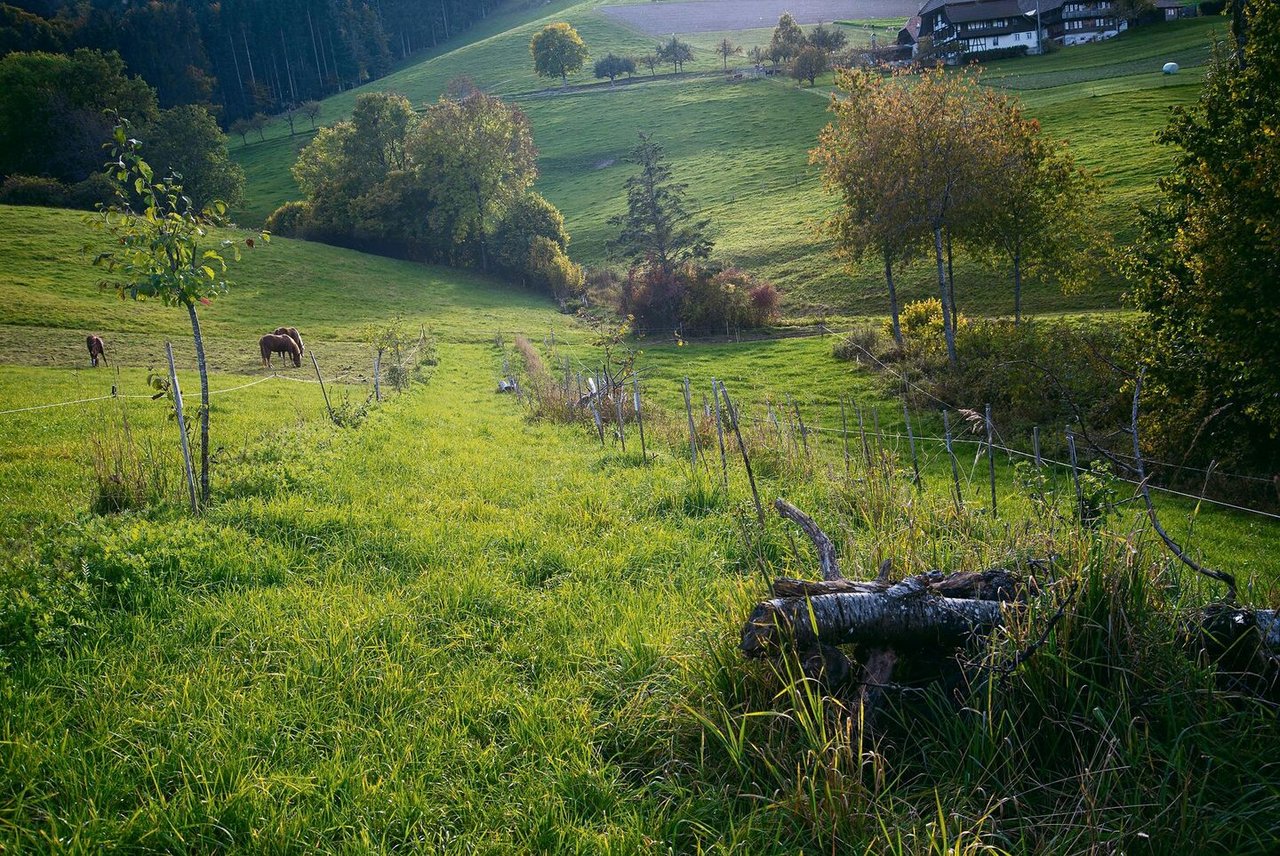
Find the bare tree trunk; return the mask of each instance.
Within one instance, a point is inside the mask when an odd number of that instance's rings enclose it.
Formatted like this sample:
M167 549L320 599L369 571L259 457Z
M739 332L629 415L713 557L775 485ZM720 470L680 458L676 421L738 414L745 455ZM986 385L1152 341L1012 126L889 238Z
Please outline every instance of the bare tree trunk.
M899 309L892 269L892 261L890 252L886 249L884 253L884 268L890 304L892 329L894 339L898 346L902 347L904 343L900 326Z
M192 325L201 390L200 429L201 433L200 468L200 504L203 508L208 502L210 493L209 456L209 389L206 359L201 331L194 303L187 303L188 314Z
M873 644L877 647L910 647L960 644L972 635L985 633L1002 622L1002 603L995 601L939 597L920 590L894 592L906 584L901 583L882 593L835 593L803 598L776 598L757 604L742 631L741 649L749 656L763 656L776 652L782 644L789 644L802 651L821 645L835 645L857 642Z
M958 363L955 344L955 332L952 326L952 320L948 303L948 284L945 272L943 247L942 226L937 224L934 229L935 258L940 296L942 307L944 331L949 362L954 368Z
M955 332L958 317L953 270L953 260L952 239L950 229L948 226L945 237L948 299L951 318L951 330Z
M1018 238L1015 242L1015 248L1013 260L1014 272L1015 325L1018 326L1021 322L1021 287L1022 283L1021 276L1021 242Z

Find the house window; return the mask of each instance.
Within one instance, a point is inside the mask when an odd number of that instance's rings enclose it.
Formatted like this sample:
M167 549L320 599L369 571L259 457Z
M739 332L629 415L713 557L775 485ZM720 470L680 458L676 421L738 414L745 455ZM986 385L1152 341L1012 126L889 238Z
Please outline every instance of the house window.
M992 41L993 46L999 46L1000 41L999 37L994 37Z

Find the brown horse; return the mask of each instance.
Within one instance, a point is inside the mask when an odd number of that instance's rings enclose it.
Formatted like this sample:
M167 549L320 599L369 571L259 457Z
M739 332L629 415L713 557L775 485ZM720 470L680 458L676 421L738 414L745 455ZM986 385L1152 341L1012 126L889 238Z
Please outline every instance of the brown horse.
M90 335L86 337L86 342L91 362L91 366L97 368L100 359L103 365L108 365L105 355L104 343L102 337L95 335Z
M264 367L271 368L271 354L287 354L292 357L294 366L301 367L301 354L298 344L287 335L266 334L259 341L261 355Z
M296 342L300 354L305 354L305 347L297 329L293 327L280 327L273 331L273 335L287 335Z

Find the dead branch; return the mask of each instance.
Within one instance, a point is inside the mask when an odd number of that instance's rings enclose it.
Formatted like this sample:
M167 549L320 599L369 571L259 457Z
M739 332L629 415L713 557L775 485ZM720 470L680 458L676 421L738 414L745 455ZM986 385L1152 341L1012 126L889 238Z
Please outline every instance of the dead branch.
M830 539L817 525L813 519L790 503L780 498L775 501L774 506L781 516L797 524L812 541L818 554L821 571L824 581L843 580L834 546Z
M1135 465L1139 483L1138 488L1144 500L1153 527L1171 553L1183 563L1198 573L1223 583L1227 586L1227 601L1236 601L1236 581L1233 575L1223 571L1206 568L1193 560L1186 553L1167 533L1160 523L1150 493L1141 450L1138 430L1140 399L1145 373L1145 368L1136 377L1131 416L1131 434L1133 442Z

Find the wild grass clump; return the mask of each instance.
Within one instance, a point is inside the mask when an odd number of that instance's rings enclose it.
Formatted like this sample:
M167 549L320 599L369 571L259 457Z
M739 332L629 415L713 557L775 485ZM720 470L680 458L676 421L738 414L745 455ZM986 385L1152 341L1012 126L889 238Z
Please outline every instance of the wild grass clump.
M160 504L171 498L169 472L174 463L174 455L162 453L151 437L141 438L136 435L130 422L127 401L118 398L118 407L102 407L99 417L91 422L90 459L94 477L94 490L90 503L90 511L95 514L109 514L141 509Z

